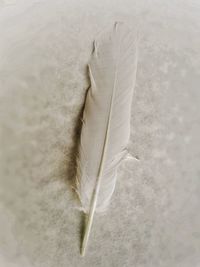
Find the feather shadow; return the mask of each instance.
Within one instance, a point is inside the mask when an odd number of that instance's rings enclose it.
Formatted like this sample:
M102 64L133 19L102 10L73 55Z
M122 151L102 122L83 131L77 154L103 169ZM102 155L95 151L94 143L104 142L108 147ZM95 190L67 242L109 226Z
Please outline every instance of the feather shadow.
M75 190L76 186L77 163L77 154L78 156L80 138L82 127L82 121L83 113L85 105L85 100L87 96L88 91L90 87L90 85L89 85L86 90L83 100L83 103L81 108L78 113L77 117L74 123L74 126L72 138L72 144L73 144L70 148L66 148L65 153L65 160L66 168L64 180L68 183L71 188ZM87 66L86 71L86 72L88 83L90 82L89 75L89 69ZM75 197L77 197L77 194L74 194Z

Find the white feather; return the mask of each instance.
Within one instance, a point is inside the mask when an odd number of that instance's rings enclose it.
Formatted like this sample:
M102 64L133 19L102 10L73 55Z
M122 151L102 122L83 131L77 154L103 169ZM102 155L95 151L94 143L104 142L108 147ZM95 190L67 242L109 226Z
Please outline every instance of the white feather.
M94 50L89 65L89 70L91 85L87 94L83 116L83 121L79 151L77 181L77 190L83 209L88 216L88 221L86 226L85 235L83 242L83 250L85 250L95 210L96 212L105 210L109 203L115 187L117 172L117 168L126 153L130 134L131 105L137 66L137 38L136 33L132 31L122 23L116 23L112 29L100 35L96 40L94 44Z

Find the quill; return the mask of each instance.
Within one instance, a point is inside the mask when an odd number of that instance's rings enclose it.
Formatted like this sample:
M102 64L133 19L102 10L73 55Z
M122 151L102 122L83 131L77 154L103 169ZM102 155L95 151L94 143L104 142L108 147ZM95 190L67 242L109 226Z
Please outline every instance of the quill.
M126 148L129 140L130 130L131 106L137 66L137 36L125 24L117 22L113 28L101 34L94 42L94 50L89 63L89 73L91 85L87 93L83 115L83 121L79 147L79 153L77 161L77 192L81 202L83 210L86 214L86 222L81 249L81 255L84 255L88 240L95 212L100 212L105 210L109 203L115 187L117 171L117 168L127 152Z

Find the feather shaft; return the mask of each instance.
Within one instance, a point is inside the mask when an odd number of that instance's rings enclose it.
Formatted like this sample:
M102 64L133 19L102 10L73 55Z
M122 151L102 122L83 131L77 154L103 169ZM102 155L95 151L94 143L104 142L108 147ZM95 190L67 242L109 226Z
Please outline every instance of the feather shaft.
M81 251L81 255L84 256L87 245L89 238L90 233L93 221L95 209L96 209L96 205L99 191L101 182L102 173L103 171L106 152L106 150L108 142L110 127L110 123L112 115L113 100L115 95L116 82L117 78L117 70L118 60L117 62L115 72L115 76L113 89L113 93L111 98L111 102L109 115L106 132L105 140L103 150L102 157L101 161L98 175L96 185L93 192L93 195L90 207L90 209L86 226L84 234L82 246ZM120 44L119 46L119 52L120 50Z

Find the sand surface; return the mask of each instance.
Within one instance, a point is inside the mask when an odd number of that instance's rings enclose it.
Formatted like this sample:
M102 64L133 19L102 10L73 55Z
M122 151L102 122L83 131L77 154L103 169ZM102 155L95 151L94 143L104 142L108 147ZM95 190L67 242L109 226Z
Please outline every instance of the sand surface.
M200 267L200 147L199 143L200 129L200 1L124 0L73 0L37 0L33 1L11 0L0 0L0 267L7 267ZM116 21L125 21L131 26L139 25L140 36L138 73L132 109L130 152L139 158L140 162L126 163L120 167L116 188L110 207L106 214L96 216L86 257L81 259L79 252L82 214L76 209L79 203L71 188L74 172L74 153L76 149L77 122L83 103L86 90L89 85L87 70L87 65L92 49L92 40L104 29Z

